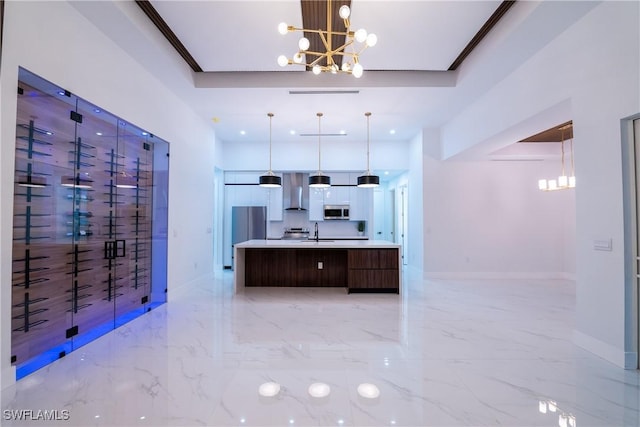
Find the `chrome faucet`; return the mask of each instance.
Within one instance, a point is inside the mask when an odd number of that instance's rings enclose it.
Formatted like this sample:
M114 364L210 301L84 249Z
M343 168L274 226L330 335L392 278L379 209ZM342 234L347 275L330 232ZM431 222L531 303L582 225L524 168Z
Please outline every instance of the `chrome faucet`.
M317 243L319 240L318 224L316 221L314 228L314 238Z

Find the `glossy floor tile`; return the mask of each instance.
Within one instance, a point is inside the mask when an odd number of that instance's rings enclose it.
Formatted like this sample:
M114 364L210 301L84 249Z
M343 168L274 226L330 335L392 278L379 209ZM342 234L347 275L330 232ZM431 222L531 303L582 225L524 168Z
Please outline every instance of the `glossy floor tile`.
M217 277L173 290L169 303L24 378L2 393L3 425L146 426L616 426L637 426L640 422L640 377L637 371L625 371L578 348L571 342L574 326L575 285L568 281L432 281L405 272L404 294L347 294L341 289L250 288L242 295L233 295L231 272L222 272ZM279 384L278 394L270 397L258 394L262 384ZM309 387L319 382L330 393L323 397L311 397ZM32 419L19 421L11 420L20 414ZM51 416L60 420L45 421L35 418Z

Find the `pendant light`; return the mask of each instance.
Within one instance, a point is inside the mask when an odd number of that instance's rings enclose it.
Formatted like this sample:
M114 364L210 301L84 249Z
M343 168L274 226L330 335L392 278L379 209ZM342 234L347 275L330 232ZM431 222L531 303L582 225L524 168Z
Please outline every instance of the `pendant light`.
M570 123L557 129L561 131L561 175L556 179L540 179L538 182L538 188L543 191L551 191L575 188L576 184L573 151L573 138L572 123ZM565 170L565 150L564 146L565 142L565 130L571 130L570 145L571 163L571 171L568 177Z
M358 177L357 182L357 186L363 188L373 188L379 186L379 176L371 174L369 161L370 155L370 145L369 126L369 122L371 114L370 112L366 112L365 115L367 118L367 167L366 174Z
M330 176L322 175L321 168L321 119L324 113L317 113L318 119L318 170L317 174L309 177L309 186L315 188L326 188L330 187Z
M272 155L272 136L271 138L272 130L272 117L275 115L272 113L268 113L270 127L269 128L269 169L266 175L259 176L259 186L269 188L277 188L281 187L281 177L274 174L271 167Z

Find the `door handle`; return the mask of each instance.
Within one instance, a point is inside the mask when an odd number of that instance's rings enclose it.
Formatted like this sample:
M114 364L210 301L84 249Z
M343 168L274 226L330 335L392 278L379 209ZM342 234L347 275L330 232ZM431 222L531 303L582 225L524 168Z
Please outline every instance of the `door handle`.
M126 257L126 242L123 238L122 240L104 241L104 259L114 259L118 257Z
M104 259L114 259L115 257L114 245L114 241L105 241L104 244Z
M122 240L115 240L115 257L125 257L126 253L126 242L123 238Z

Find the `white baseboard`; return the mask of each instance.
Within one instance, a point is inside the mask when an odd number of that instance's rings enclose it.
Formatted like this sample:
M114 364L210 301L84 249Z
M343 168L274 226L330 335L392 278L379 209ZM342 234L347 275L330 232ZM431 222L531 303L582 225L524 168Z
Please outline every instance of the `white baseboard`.
M1 373L0 382L1 386L0 389L4 390L12 385L16 383L16 366L10 365L3 368ZM3 399L9 396L4 396L5 393L3 393ZM14 392L15 394L15 389Z
M638 356L637 352L626 352L622 349L613 346L584 333L578 331L574 331L574 343L586 350L624 369L638 369Z
M441 279L464 280L474 279L485 280L502 280L506 279L511 280L551 279L554 280L575 280L576 278L575 273L559 272L428 272L424 271L424 279Z

